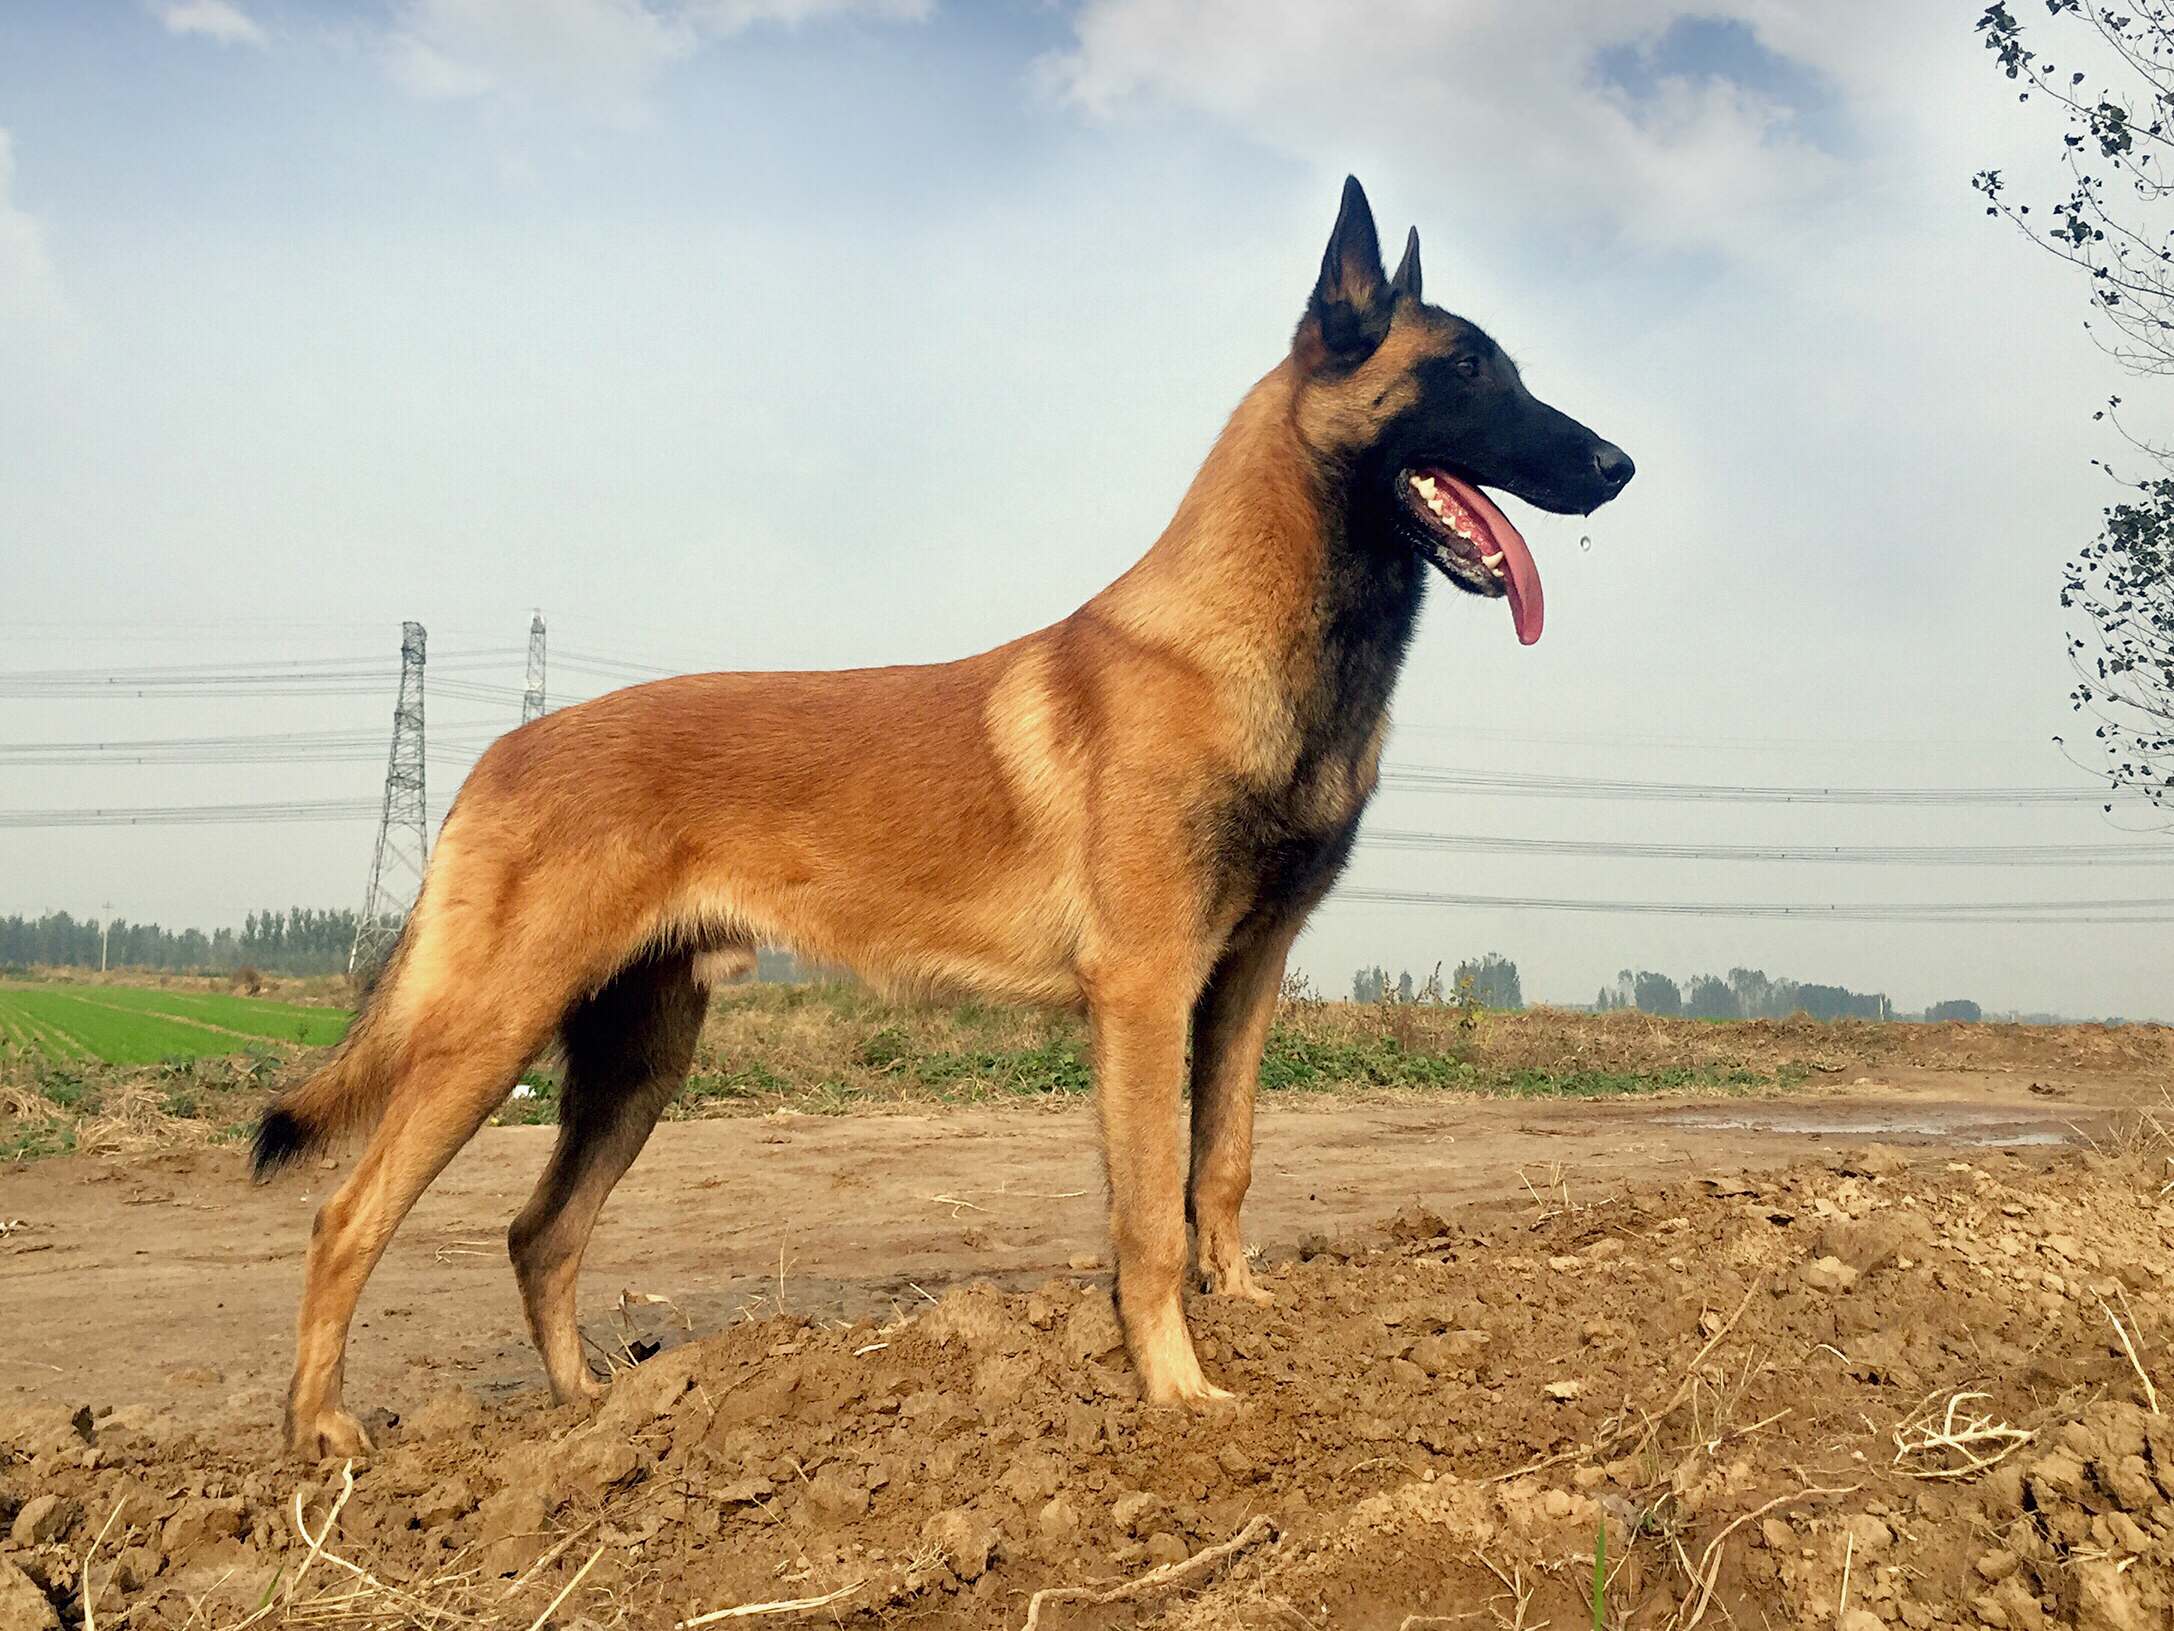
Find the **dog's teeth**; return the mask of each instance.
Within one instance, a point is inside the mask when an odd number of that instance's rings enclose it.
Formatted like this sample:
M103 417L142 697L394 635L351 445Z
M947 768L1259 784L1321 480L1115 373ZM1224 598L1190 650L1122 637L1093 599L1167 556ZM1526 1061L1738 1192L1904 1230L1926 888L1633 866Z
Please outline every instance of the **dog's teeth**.
M1433 512L1438 515L1445 515L1445 507L1443 499L1438 495L1430 494L1426 499Z
M1505 558L1501 552L1482 556L1483 563L1491 569L1499 571Z
M1436 498L1437 484L1432 477L1421 476L1413 478L1412 485L1421 495L1439 508Z

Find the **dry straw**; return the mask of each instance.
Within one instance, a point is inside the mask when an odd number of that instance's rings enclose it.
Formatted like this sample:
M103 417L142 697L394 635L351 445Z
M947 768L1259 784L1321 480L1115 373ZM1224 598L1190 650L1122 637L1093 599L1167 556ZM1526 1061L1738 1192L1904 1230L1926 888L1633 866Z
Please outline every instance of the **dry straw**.
M1918 1463L1907 1467L1912 1476L1925 1480L1952 1480L1970 1476L1991 1467L2035 1436L2032 1432L1994 1419L1989 1412L1966 1411L1966 1404L1990 1399L1986 1393L1965 1390L1950 1397L1936 1418L1933 1409L1921 1408L1892 1432L1897 1448L1894 1464Z
M815 1598L761 1602L716 1610L677 1623L674 1631L692 1631L696 1628L726 1621L769 1616L817 1609L839 1602L859 1591L866 1583L864 1579Z
M1776 1498L1734 1519L1712 1538L1702 1553L1695 1568L1678 1540L1672 1542L1679 1563L1691 1581L1692 1593L1672 1624L1672 1631L1692 1631L1701 1623L1711 1603L1719 1578L1723 1546L1730 1536L1743 1526L1779 1508L1808 1498L1841 1496L1856 1492L1857 1485L1834 1488L1808 1487Z
M1107 1587L1079 1586L1046 1587L1032 1594L1022 1631L1038 1631L1043 1606L1068 1601L1089 1606L1105 1606L1192 1583L1208 1575L1218 1564L1274 1534L1274 1525L1266 1515L1255 1516L1233 1539L1215 1547L1208 1548L1183 1561L1162 1566L1134 1580Z
M2162 1415L2153 1382L2143 1365L2129 1330L2101 1297L2100 1306L2114 1326L2123 1348L2143 1389L2150 1412L2155 1416ZM2126 1308L2125 1294L2118 1293L2121 1297Z

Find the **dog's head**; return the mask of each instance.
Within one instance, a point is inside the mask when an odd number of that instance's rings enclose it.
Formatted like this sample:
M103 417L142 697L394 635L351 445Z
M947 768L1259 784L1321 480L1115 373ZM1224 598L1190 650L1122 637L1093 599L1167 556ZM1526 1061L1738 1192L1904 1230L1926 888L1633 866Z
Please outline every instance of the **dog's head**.
M1528 645L1540 637L1544 613L1538 571L1522 537L1482 489L1496 487L1551 513L1589 513L1621 492L1635 471L1622 449L1530 394L1510 358L1479 327L1423 301L1416 229L1393 276L1384 270L1372 213L1357 179L1349 177L1318 281L1294 339L1293 360L1302 381L1299 419L1308 440L1342 477L1347 525L1366 538L1394 539L1415 550L1467 593L1510 599L1518 639Z

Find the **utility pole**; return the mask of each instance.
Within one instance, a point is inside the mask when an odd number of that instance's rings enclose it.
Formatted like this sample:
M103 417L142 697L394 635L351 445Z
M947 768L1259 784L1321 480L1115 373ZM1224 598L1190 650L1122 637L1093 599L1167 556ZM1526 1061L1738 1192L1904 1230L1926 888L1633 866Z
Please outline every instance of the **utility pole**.
M428 851L425 797L424 707L425 628L419 622L403 622L402 665L380 824L363 911L351 949L349 971L351 975L377 961L393 944L422 884Z
M528 647L526 681L522 705L522 723L526 724L542 716L545 711L545 655L546 633L544 622L539 611L533 614Z
M112 904L110 901L103 904L102 908L106 916L101 928L101 974L108 970L108 938L110 931Z

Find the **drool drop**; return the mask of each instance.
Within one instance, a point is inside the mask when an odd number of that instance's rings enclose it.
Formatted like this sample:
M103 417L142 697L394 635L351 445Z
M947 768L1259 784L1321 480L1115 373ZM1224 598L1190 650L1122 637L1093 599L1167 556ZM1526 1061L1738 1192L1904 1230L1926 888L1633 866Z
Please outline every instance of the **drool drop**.
M1588 535L1580 537L1579 546L1582 551L1590 551L1592 547L1592 538Z

